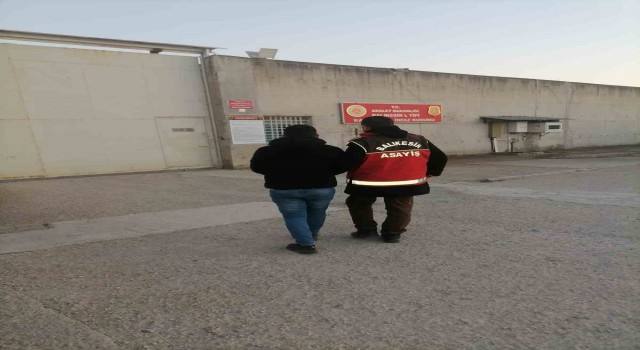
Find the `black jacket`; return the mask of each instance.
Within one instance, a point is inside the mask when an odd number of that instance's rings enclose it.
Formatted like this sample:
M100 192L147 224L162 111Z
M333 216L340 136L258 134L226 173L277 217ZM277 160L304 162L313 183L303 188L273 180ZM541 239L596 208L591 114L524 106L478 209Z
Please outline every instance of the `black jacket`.
M251 170L265 176L265 188L276 189L298 189L335 187L337 184L335 175L346 171L341 169L338 162L343 152L340 148L328 145L324 140L317 138L297 137L293 138L285 137L271 141L268 146L259 148L254 154L250 163Z
M344 193L355 195L375 197L396 196L409 196L426 194L430 192L429 184L425 183L420 185L404 186L361 186L348 183ZM428 146L431 153L427 165L428 172L427 176L439 176L442 172L448 160L446 154L429 141ZM362 164L366 155L365 151L360 147L350 142L345 153L341 158L340 167L348 170L356 168ZM404 140L409 133L396 126L380 127L372 131L373 133L398 140ZM397 170L402 172L402 169Z

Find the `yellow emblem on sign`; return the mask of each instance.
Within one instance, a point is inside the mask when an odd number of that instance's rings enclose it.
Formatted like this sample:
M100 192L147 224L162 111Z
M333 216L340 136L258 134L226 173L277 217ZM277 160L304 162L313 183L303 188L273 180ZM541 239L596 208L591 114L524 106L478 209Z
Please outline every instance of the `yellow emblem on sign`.
M436 116L441 114L441 110L440 106L429 106L428 109L428 114Z
M360 117L364 116L367 112L366 108L360 105L352 105L346 108L347 115L348 114L353 117Z

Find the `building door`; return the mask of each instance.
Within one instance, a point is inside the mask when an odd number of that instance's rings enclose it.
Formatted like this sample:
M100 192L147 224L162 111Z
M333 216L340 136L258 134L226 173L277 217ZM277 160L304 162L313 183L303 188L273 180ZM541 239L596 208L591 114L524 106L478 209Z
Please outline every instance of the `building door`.
M212 151L209 142L204 117L157 117L156 123L167 168L209 167L213 166L212 157Z

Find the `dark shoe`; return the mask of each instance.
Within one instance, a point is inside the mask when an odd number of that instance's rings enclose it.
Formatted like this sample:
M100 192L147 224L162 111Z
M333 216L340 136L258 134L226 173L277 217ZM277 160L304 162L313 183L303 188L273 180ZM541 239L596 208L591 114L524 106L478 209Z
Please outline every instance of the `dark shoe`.
M376 230L359 230L350 234L353 238L360 239L364 239L373 236L377 236L377 234Z
M382 241L386 243L399 243L400 239L400 234L382 233L381 236Z
M302 254L313 254L317 253L317 251L315 245L302 245L295 243L293 243L286 246L286 249L295 252Z

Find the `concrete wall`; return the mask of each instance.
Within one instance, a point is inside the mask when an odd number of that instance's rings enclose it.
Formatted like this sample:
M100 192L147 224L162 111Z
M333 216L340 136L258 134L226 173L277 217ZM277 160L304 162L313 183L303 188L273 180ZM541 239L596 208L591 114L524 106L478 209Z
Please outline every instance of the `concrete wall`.
M257 95L253 69L251 60L237 59L223 59L227 56L210 56L205 62L213 112L215 119L219 142L221 158L225 168L246 167L254 152L260 146L250 145L233 145L228 117L236 115L263 115ZM241 112L229 109L227 100L253 100L254 108Z
M0 178L40 177L158 170L162 169L217 166L217 160L198 59L193 57L172 56L4 44L0 44Z
M403 129L426 136L449 154L478 154L492 151L487 126L479 117L508 115L557 117L564 123L564 133L521 136L514 145L515 151L640 143L640 88L596 85L552 81L491 77L280 61L211 55L205 62L222 163L218 164L212 122L208 116L205 90L197 58L188 57L0 44L0 178L42 177L218 166L233 168L246 167L253 153L261 145L235 145L231 140L228 117L236 115L287 116L309 116L323 138L331 144L342 147L358 132L357 126L341 124L340 102L442 104L444 122L436 124L400 124ZM227 100L252 100L255 106L244 111L228 109Z
M640 88L596 85L552 81L464 75L283 61L222 56L212 56L206 60L211 73L210 80L220 134L225 140L221 146L227 167L245 167L257 146L231 144L226 115L242 114L227 109L226 101L230 99L252 99L256 107L243 114L298 116L309 115L322 137L331 144L342 147L355 134L355 126L341 124L339 103L346 102L443 104L443 122L439 124L400 124L403 129L424 135L449 154L478 154L491 152L491 144L488 135L488 125L481 121L480 116L534 116L559 118L563 123L564 133L532 135L519 139L514 145L514 151L524 151L606 145L640 144Z

